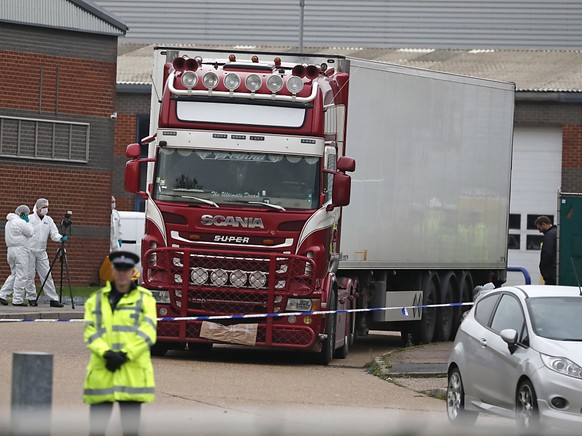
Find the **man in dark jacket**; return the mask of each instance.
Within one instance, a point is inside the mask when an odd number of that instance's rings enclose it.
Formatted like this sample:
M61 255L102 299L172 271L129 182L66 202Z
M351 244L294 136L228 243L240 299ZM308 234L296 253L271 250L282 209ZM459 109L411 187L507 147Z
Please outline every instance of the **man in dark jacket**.
M537 229L544 235L541 247L540 263L539 264L540 271L546 285L553 285L557 284L556 264L557 260L557 228L547 216L539 216L535 222Z

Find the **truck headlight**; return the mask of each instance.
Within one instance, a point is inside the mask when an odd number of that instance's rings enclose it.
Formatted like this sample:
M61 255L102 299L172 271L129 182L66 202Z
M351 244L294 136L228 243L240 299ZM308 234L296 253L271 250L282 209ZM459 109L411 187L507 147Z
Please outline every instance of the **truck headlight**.
M286 308L287 311L312 311L312 300L310 299L288 298Z
M540 353L541 358L546 367L558 373L572 377L582 379L582 367L575 363L570 360L563 357L556 357L543 354Z
M152 289L152 294L154 298L157 303L162 303L169 304L170 302L170 298L169 291L153 290Z

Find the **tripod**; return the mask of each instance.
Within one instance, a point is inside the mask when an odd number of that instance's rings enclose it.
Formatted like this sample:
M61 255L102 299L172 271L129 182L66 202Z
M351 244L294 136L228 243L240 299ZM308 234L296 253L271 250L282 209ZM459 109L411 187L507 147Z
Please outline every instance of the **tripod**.
M38 298L42 292L47 281L50 276L57 259L59 259L60 263L60 283L59 300L62 304L63 282L64 272L66 272L66 277L69 290L69 294L71 299L71 303L72 309L75 309L75 305L72 293L68 263L67 253L65 247L65 242L61 242L61 247L57 251L52 261L48 272L41 286L39 293L37 297Z

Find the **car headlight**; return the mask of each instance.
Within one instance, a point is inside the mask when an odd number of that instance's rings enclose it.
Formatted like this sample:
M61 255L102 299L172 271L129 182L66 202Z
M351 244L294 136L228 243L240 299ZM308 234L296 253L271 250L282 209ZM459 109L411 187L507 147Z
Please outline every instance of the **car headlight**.
M169 291L153 290L152 289L152 294L154 298L157 303L164 303L169 304L170 302L170 298Z
M289 311L311 311L312 307L312 301L311 299L307 299L289 298L287 301L286 310Z
M558 373L572 377L582 379L582 367L568 359L562 357L548 356L550 355L540 354L542 360L546 367Z

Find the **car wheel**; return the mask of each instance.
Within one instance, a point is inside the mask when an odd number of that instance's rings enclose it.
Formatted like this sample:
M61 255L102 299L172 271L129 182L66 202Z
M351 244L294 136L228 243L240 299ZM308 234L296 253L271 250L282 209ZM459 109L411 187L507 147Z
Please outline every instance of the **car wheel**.
M532 383L528 380L525 380L518 386L516 408L516 422L520 430L528 433L534 431L538 431L540 428L539 410L537 402L537 397Z
M478 416L478 413L465 410L465 398L463 382L458 368L454 368L449 374L448 378L446 406L448 419L454 425L465 426L469 426L474 424Z

